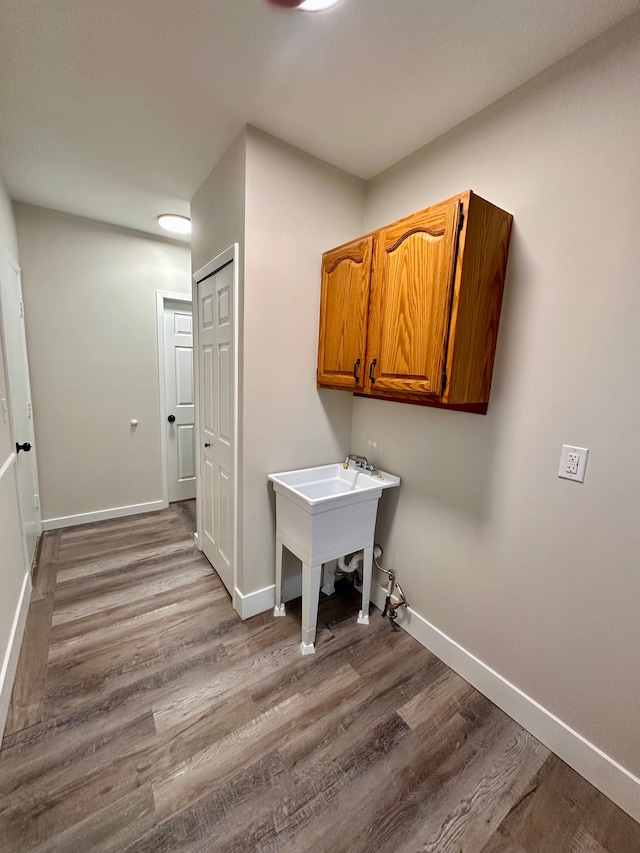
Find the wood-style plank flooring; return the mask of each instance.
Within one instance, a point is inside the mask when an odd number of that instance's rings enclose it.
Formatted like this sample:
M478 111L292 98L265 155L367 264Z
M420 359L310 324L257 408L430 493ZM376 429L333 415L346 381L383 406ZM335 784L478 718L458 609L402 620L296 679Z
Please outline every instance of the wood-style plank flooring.
M300 605L293 602L283 620L265 613L244 623L236 616L221 582L192 543L192 507L177 505L163 512L45 533L0 761L0 849L4 853L99 853L103 851L260 853L360 853L640 853L640 827L491 703L400 629L394 632L375 610L369 628L356 625L357 595L345 582L331 599L322 597L316 656L299 655Z

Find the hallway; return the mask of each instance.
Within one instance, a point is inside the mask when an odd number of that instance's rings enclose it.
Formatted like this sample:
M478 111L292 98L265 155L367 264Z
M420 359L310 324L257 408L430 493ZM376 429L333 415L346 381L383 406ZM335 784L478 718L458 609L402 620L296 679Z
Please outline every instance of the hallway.
M218 577L192 543L193 503L158 512L47 533L44 538L0 762L0 832L3 853L133 851L137 853L291 851L482 853L636 853L640 848L639 826L403 631L394 631L375 611L369 629L356 625L357 595L344 582L332 599L322 598L316 656L310 660L299 655L299 601L291 604L286 618L276 620L268 613L240 622Z

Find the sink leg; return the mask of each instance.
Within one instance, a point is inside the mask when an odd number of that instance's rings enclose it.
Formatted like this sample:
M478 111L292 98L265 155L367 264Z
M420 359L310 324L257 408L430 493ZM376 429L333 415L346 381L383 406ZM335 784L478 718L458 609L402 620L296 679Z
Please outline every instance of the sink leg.
M357 619L358 624L369 625L369 608L371 587L373 554L373 546L364 549L363 570L362 597L362 607Z
M323 571L323 584L321 590L325 595L330 596L335 593L335 574L337 565L335 560L332 560L324 564Z
M275 599L274 616L277 617L285 616L285 606L282 600L282 572L283 550L283 545L280 539L276 537L275 560Z
M302 570L303 583L302 600L302 635L301 650L303 655L313 654L315 650L314 645L316 633L322 563L311 565L303 563Z

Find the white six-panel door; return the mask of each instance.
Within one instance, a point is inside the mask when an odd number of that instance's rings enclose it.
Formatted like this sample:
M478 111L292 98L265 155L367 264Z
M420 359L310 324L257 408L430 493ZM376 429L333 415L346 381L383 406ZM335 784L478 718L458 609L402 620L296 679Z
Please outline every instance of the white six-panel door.
M30 596L29 569L30 564L24 539L18 492L17 473L17 458L8 412L8 393L2 361L2 347L0 346L0 595L0 740L3 732L9 708L13 681L17 665ZM0 291L0 310L3 308Z
M194 404L193 333L191 303L164 301L164 350L166 410L164 414L164 426L166 433L168 498L169 502L193 499L196 495L195 429Z
M30 566L34 558L38 537L42 530L34 429L27 355L25 327L21 280L19 267L0 249L0 286L3 332L5 343L6 372L8 383L8 402L3 405L1 415L3 420L8 416L10 420L13 444L30 445L29 452L20 451L15 461L15 473L19 499L21 521L27 560Z
M229 592L233 595L234 579L235 495L235 401L236 389L235 372L234 263L232 262L197 283L198 315L198 331L200 474L201 523L198 533L201 548L216 570Z

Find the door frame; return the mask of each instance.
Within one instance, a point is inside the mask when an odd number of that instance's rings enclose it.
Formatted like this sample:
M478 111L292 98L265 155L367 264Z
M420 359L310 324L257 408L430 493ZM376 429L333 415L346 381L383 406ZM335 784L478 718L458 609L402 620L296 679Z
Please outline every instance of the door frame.
M192 304L193 308L195 412L196 456L196 528L195 543L200 550L199 532L203 526L202 515L203 511L201 465L200 407L199 344L198 284L233 262L233 281L234 295L233 302L234 416L233 437L234 441L233 458L233 581L232 604L235 610L239 613L238 576L238 533L239 511L238 499L239 491L239 397L240 305L239 244L235 243L193 274Z
M161 466L162 480L162 502L165 509L169 507L167 443L165 423L166 397L165 374L166 364L164 334L164 314L166 302L172 302L193 303L191 294L157 290L156 295L158 367L160 412ZM195 369L195 354L194 356L194 371ZM194 372L194 385L196 380Z
M20 336L23 342L20 353L8 352L8 341L11 336L7 336L7 328L11 322L16 322L16 318L10 318L6 309L6 295L11 284L0 274L0 323L2 327L2 336L8 400L10 430L13 444L17 439L14 412L16 376L12 368L16 358L21 359L26 383L26 394L30 407L29 430L30 434L24 438L32 444L33 475L36 505L36 542L31 560L29 557L29 550L27 544L26 528L22 504L22 497L19 492L20 484L16 473L16 484L21 532L26 569L29 573L33 571L38 556L39 544L43 530L42 515L33 408L24 317L24 305L20 265L4 247L0 245L0 259L10 267L16 275L17 291L14 295L16 301L22 308L20 320L21 331ZM17 453L12 451L10 468L17 464Z

